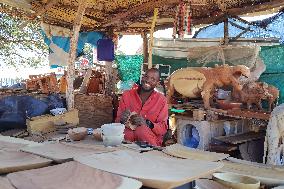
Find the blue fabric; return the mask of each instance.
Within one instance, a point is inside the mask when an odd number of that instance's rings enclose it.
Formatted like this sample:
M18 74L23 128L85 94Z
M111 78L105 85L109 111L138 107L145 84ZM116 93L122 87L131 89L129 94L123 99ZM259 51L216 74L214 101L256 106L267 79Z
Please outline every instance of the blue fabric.
M96 47L97 45L98 40L102 38L103 36L103 34L99 32L80 32L79 35L77 47L77 55L81 54L83 50L85 43L89 43ZM42 34L44 38L44 42L49 46L51 43L51 41L59 47L63 49L65 52L69 52L70 48L70 37L52 36L50 40L46 35L43 30L42 33ZM52 52L51 49L50 52Z
M99 41L98 39L97 46L97 59L100 61L113 61L114 59L114 44L112 40L110 39L100 39Z
M280 12L276 15L272 17L266 19L253 22L254 26L250 26L253 31L252 32L248 32L242 35L241 37L248 38L269 38L273 37L280 38L280 44L284 44L284 11ZM220 24L210 25L199 30L195 36L193 37L196 38L219 38L223 37L224 32L224 23L218 23ZM242 30L233 26L229 23L229 35L230 37L234 37L244 30ZM239 21L235 19L229 19L229 21L231 21L235 23L244 27L247 27L248 25Z
M185 127L184 135L182 135L186 138L183 139L183 145L191 148L197 148L199 144L200 140L200 137L198 131L195 126L191 126L189 127Z
M64 100L59 97L59 95L49 95L48 97L40 99L37 99L31 96L12 96L4 97L4 98L0 100L0 131L16 128L24 128L26 124L26 118L29 117L33 117L42 115L48 113L50 109L58 108L62 108L66 105L64 105Z

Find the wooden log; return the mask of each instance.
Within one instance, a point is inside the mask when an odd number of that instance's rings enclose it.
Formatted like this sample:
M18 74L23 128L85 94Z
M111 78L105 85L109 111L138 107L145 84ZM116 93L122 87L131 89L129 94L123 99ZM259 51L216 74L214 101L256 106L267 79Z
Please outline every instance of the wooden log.
M86 75L85 75L84 79L80 88L80 93L86 94L85 93L87 92L87 88L90 78L92 74L92 70L90 67L87 71Z
M70 49L68 61L67 78L67 90L66 97L68 110L70 110L74 108L74 91L73 84L75 73L75 62L77 51L76 53L79 33L81 27L82 21L86 6L87 6L87 1L81 0L79 3L79 5L74 22L73 27L72 35L70 43Z

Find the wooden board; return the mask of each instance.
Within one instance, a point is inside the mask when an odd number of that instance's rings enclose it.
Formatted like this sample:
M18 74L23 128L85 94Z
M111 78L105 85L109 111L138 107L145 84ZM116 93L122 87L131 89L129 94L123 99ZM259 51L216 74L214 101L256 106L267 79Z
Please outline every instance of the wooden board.
M0 174L4 174L13 172L18 171L37 168L43 167L48 165L52 162L51 160L27 153L23 152L11 151L0 151Z
M74 156L79 156L97 153L100 153L109 152L108 148L104 148L103 146L99 145L98 146L94 145L93 148L85 148L68 145L66 145L62 143L48 143L46 144L41 145L43 146L35 147L25 147L21 149L22 151L30 153L37 155L54 160L55 162L60 163L73 160Z
M63 164L52 166L47 167L39 169L19 172L10 174L7 176L15 187L18 189L81 189L79 188L86 189L137 189L141 187L142 183L136 180L123 177L95 169L77 162L72 161Z
M10 182L6 177L0 177L0 188L3 189L15 189Z
M236 163L228 161L223 161L224 165L224 166L221 170L221 172L227 172L232 173L239 174L252 177L256 179L260 180L261 183L264 184L272 186L280 185L284 185L284 168L279 168L263 164L258 164L242 160L240 163Z
M49 114L35 117L26 120L27 128L28 132L37 134L38 133L45 133L53 131L55 131L55 123L59 121L63 121L74 125L78 125L79 124L79 120L78 111L79 110L73 109L61 115L58 115L54 116Z
M207 161L217 161L222 160L230 156L227 154L219 153L204 151L187 147L180 144L173 144L175 145L167 146L163 151L163 152L169 155L186 159L202 160Z
M251 131L246 133L241 133L233 135L224 136L214 137L214 139L227 143L234 144L238 144L254 140L256 140L264 138L266 133L265 131L261 132L262 131L258 132Z
M201 161L196 160L180 159L158 156L149 154L139 153L133 151L121 150L123 151L118 151L101 154L96 154L88 156L83 156L75 158L75 160L86 165L102 170L109 172L136 179L142 182L144 186L155 188L160 188L164 189L176 187L190 182L196 179L213 173L218 170L223 166L221 163Z
M0 150L11 151L17 151L26 146L33 146L42 145L40 144L35 142L29 141L22 139L6 136L0 136Z

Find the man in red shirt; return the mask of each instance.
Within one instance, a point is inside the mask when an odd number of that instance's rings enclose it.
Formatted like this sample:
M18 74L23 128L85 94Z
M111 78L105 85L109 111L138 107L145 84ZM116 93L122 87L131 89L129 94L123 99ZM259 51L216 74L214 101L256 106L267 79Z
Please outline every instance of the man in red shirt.
M163 137L167 131L168 108L167 101L166 97L160 93L154 90L159 83L160 76L159 69L153 68L148 70L142 78L141 84L138 88L129 90L124 92L119 103L119 107L117 113L116 122L120 122L126 124L126 128L124 132L125 136L124 138L129 141L138 141L147 142L152 145L157 146L161 146L163 141ZM134 129L130 129L129 122L137 128Z

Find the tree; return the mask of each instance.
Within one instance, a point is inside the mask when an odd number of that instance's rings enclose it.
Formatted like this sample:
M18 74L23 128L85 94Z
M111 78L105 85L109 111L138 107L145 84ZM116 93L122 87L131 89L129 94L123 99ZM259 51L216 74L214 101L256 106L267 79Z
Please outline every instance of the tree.
M19 68L22 66L27 67L37 67L42 66L47 59L48 51L48 46L44 43L43 38L41 34L41 30L40 23L35 21L28 23L26 27L22 28L20 27L25 21L22 20L16 17L12 17L4 13L0 13L0 62L1 66L5 65L10 66L14 66L15 68Z

